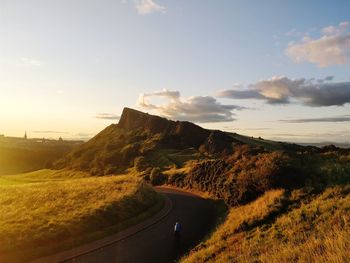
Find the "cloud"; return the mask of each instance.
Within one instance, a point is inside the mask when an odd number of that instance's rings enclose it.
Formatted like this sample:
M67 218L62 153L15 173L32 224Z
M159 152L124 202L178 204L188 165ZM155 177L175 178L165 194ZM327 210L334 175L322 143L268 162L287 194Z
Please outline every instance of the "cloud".
M159 12L163 13L167 10L166 9L165 7L158 4L153 0L136 0L136 9L139 14L144 15L149 14L155 12Z
M341 106L347 103L350 103L350 81L342 82L332 82L334 76L327 76L326 78L317 80L313 79L307 79L303 78L299 79L292 79L283 76L281 77L275 76L270 79L262 80L250 85L245 89L237 89L220 91L217 96L222 98L243 99L257 99L264 100L270 104L287 104L294 100L298 101L304 105L317 107L320 106Z
M39 60L31 58L23 57L20 59L20 63L21 65L32 66L38 67L43 65L43 62Z
M285 33L286 36L291 37L298 37L302 35L303 34L295 29L293 29Z
M304 123L321 122L350 122L350 115L343 115L345 116L331 117L314 118L302 119L298 119L284 120L280 120L280 122L295 123Z
M325 67L329 66L334 65L346 64L350 62L350 33L348 30L349 22L342 22L337 26L329 26L322 29L322 35L319 39L314 39L309 36L304 36L300 42L295 43L293 42L289 44L285 51L286 53L294 62L299 63L305 61L318 65L320 67Z
M145 94L140 94L138 102L138 106L144 109L152 110L163 116L167 117L171 119L182 120L200 123L211 122L226 122L235 120L233 110L240 110L245 108L234 105L224 105L219 102L212 96L197 96L186 98L181 98L180 92L176 91L163 90L163 91ZM157 105L150 102L150 97L162 97L166 99L166 103Z
M146 94L142 95L145 97L150 97L155 96L166 97L173 100L177 100L180 99L180 92L178 91L170 91L166 89L163 89L162 91Z
M120 118L120 116L112 113L99 113L93 117L99 119L114 120L119 120Z

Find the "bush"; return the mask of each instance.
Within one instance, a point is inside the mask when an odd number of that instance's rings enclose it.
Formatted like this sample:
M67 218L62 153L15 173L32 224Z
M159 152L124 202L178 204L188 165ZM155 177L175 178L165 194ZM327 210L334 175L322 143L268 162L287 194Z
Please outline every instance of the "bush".
M184 185L184 180L186 176L186 174L182 173L177 173L169 175L168 179L168 183L174 185L178 187L183 187Z
M150 181L152 185L160 185L164 183L165 183L166 179L165 175L162 173L159 167L155 167L157 168L153 168L150 174Z
M236 152L226 159L215 159L200 161L192 165L186 174L174 174L169 176L168 183L180 187L186 186L191 188L210 193L216 197L224 200L228 205L233 206L247 203L255 199L268 190L278 188L291 189L304 185L306 176L298 168L297 159L294 159L280 152L260 152L256 151L255 154L251 154L252 151L246 147L237 147Z
M138 157L137 156L134 160L134 166L137 172L141 172L145 171L148 167L148 163L147 163L145 158L142 156Z

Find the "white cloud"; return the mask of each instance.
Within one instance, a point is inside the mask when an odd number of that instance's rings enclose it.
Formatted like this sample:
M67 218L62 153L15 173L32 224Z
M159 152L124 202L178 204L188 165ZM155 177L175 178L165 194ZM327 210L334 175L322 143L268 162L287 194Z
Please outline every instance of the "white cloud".
M39 60L31 58L26 57L22 57L20 60L20 64L23 65L32 66L36 66L36 67L44 65L43 64L43 62Z
M318 65L320 67L325 67L333 65L346 64L350 62L350 33L348 30L349 22L342 22L337 26L329 26L322 29L322 35L319 39L314 39L308 36L303 37L303 38L300 42L294 43L295 42L290 43L286 49L286 54L294 61L298 63L305 61Z
M167 10L166 9L165 7L158 4L153 0L136 0L136 6L135 6L138 13L142 15L149 14L155 12L159 12L163 13Z
M154 111L158 114L171 119L188 121L205 123L206 122L225 122L234 120L234 115L233 110L240 110L244 108L242 107L234 105L224 105L217 101L214 97L208 96L195 96L187 98L183 98L180 96L180 92L176 91L163 90L163 91L145 94L140 94L138 102L138 106L144 109ZM155 104L149 101L153 97L162 97L166 99L165 103L161 104Z

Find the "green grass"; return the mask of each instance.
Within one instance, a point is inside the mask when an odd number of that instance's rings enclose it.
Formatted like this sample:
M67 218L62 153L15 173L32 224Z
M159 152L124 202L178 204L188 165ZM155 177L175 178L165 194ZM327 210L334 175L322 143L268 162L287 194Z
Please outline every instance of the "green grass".
M87 177L83 172L44 170L31 173L0 177L0 262L15 262L29 259L81 244L120 230L144 219L160 209L162 201L154 190L135 177L129 176Z
M175 149L159 149L156 151L149 153L146 157L149 164L155 167L167 168L175 166L176 167L182 167L187 161L192 160L200 159L201 157L200 153L195 149L193 148L188 148L183 150Z

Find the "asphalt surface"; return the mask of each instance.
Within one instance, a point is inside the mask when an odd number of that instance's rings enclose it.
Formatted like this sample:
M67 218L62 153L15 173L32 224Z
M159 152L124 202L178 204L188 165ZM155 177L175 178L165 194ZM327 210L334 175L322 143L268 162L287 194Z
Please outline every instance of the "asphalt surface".
M123 263L160 263L175 262L191 248L200 242L203 238L214 225L217 217L216 210L212 202L206 200L194 195L191 195L185 192L171 189L161 189L160 191L170 199L172 203L172 209L168 215L160 221L152 226L141 231L125 239L84 255L72 259L66 262L98 263L102 262L106 263L110 262ZM180 222L182 226L181 237L175 238L173 233L174 225L176 221Z

